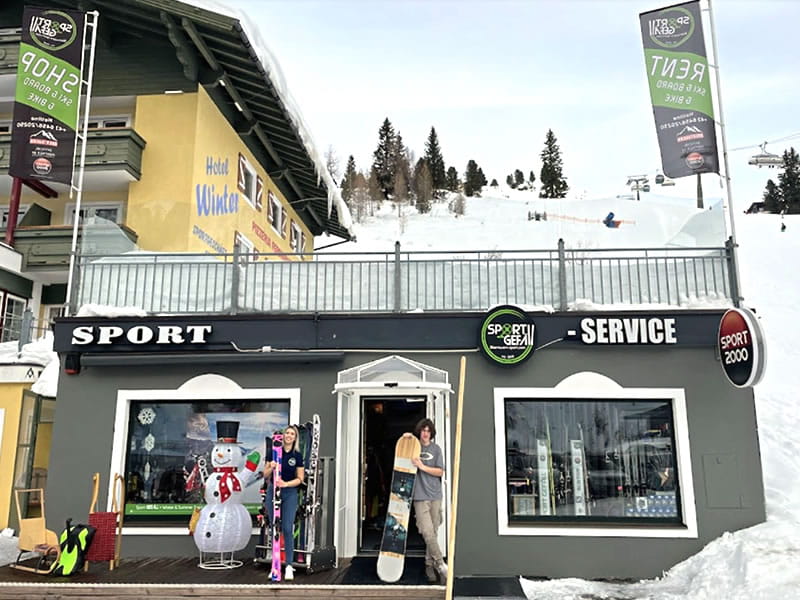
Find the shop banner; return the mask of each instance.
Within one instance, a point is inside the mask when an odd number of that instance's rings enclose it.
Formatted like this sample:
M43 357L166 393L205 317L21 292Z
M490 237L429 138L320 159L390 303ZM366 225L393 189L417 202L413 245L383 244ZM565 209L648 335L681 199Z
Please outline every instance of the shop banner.
M25 7L16 82L9 174L15 177L58 182L70 184L72 178L80 89L80 67L82 59L82 44L85 15L79 12Z
M669 177L674 178L709 172L719 173L719 166L710 75L705 46L699 1L694 1L639 14L648 80L664 174Z

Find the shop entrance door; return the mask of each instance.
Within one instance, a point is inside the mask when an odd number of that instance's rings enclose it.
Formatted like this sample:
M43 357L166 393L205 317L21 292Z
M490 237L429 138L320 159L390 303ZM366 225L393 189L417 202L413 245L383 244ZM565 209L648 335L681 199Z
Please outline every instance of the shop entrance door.
M361 418L362 428L360 458L361 469L359 555L377 555L380 548L393 469L395 443L404 432L413 432L416 423L427 415L427 395L421 396L361 396ZM424 542L416 527L413 513L410 520L406 552L409 556L424 555Z

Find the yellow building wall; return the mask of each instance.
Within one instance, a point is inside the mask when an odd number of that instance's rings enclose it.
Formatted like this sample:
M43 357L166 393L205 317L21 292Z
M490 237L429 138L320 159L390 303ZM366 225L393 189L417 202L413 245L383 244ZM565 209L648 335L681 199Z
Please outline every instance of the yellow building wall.
M253 244L257 252L291 252L289 226L285 238L272 228L267 219L267 204L270 191L277 196L287 212L287 218L294 221L305 234L308 248L313 239L309 231L221 113L202 87L198 93L197 120L197 133L194 157L192 181L192 207L190 211L189 233L190 237L188 249L194 252L233 252L236 231L242 234ZM262 206L260 211L251 205L238 189L237 180L239 154L243 155L263 182Z
M196 131L198 93L186 94L139 95L136 102L135 129L147 142L142 158L142 180L130 183L125 223L139 235L137 245L143 250L183 252L188 250L187 226L191 207L190 193Z
M14 473L23 390L30 388L30 383L0 383L0 408L5 410L2 438L0 442L0 529L8 527L11 510L16 510L13 504L13 477Z

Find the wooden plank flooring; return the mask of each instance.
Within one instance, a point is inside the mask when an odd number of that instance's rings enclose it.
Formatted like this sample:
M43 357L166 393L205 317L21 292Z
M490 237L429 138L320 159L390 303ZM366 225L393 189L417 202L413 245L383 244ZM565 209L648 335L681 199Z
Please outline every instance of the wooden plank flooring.
M205 570L197 567L197 558L130 558L122 560L120 566L113 571L109 571L106 563L93 563L87 573L82 572L70 577L57 577L24 572L8 567L0 567L0 600L32 600L37 599L61 600L78 600L116 597L125 599L144 598L149 600L186 599L240 600L250 598L292 600L334 599L339 600L383 600L400 597L410 600L442 600L446 594L444 586L424 585L421 577L422 565L411 558L399 585L391 585L371 580L370 564L352 564L346 559L340 560L340 568L307 575L297 568L294 581L277 584L269 581L269 571L266 565L247 563L240 568L227 570Z

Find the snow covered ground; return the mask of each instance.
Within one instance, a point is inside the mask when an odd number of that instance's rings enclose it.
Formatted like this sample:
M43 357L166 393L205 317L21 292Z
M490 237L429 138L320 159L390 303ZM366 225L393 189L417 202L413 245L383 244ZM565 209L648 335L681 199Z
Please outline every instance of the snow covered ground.
M796 308L800 279L791 261L800 254L800 219L786 218L787 230L781 234L779 215L744 215L741 208L735 214L743 297L747 306L756 309L764 327L769 352L766 376L755 389L768 517L767 523L722 536L694 556L672 568L660 578L632 584L612 584L573 579L521 582L528 597L535 600L646 599L746 600L800 598L800 414L795 397L800 384L798 341L800 329ZM493 250L553 248L561 237L569 248L626 248L663 245L720 246L726 237L720 201L707 199L704 211L695 208L695 200L670 198L643 194L640 202L617 198L576 200L541 200L533 193L499 189L481 198L468 198L465 215L457 218L442 204L436 204L431 215L417 215L411 209L401 221L389 203L364 223L355 225L358 243L339 246L337 250L389 251L398 238L404 250ZM616 229L605 228L600 221L611 211L624 222ZM528 212L546 212L548 221L528 220Z

